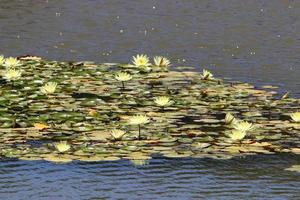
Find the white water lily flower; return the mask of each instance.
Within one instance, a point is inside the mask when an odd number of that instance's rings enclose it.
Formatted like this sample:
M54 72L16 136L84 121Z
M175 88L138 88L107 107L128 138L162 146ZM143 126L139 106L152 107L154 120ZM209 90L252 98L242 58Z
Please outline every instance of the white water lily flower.
M55 82L49 82L47 83L43 86L41 88L41 92L45 94L51 94L55 92L57 85L57 83Z
M155 66L162 67L169 67L170 65L170 60L164 57L160 56L155 56L154 58L154 62Z
M291 119L295 122L300 122L300 112L297 112L290 114Z
M241 140L246 136L246 132L245 131L237 130L233 130L227 135L233 140Z
M133 125L137 125L146 124L150 122L150 119L145 115L134 115L136 116L131 116L129 119L129 124Z
M161 107L166 106L170 104L170 98L166 96L159 96L161 97L156 97L154 101L158 106L163 106Z
M239 122L235 123L233 127L235 127L233 128L242 132L245 132L250 131L254 129L254 125L251 123L244 121Z
M68 150L72 147L65 141L60 141L62 142L58 142L54 144L54 146L58 151L62 153L63 152L69 151Z
M201 79L206 80L213 80L214 78L213 79L213 74L209 71L205 69L203 69L203 71L201 75L200 74Z
M4 56L2 55L0 55L0 65L3 65L5 60Z
M8 68L10 68L15 67L20 65L20 62L17 58L11 57L7 58L4 60L4 61L3 65Z
M122 138L126 133L125 131L118 129L113 129L111 132L111 136L116 140L121 140Z
M229 124L227 125L232 124L233 124L237 123L237 119L230 113L226 113L225 118L225 124Z
M120 72L118 73L114 76L116 80L121 81L123 82L128 81L132 79L132 76L129 74L125 72Z
M141 137L141 126L142 124L146 124L150 122L150 119L145 115L134 115L136 116L131 116L129 119L129 124L134 125L138 125L139 130L138 131L138 138L140 141Z
M135 66L140 67L146 67L152 64L149 61L149 57L147 55L141 54L142 55L137 54L139 55L133 56L133 61L132 61Z
M20 79L21 78L21 74L22 74L20 70L16 70L16 69L11 68L7 70L6 71L4 75L4 78L9 81L14 80Z

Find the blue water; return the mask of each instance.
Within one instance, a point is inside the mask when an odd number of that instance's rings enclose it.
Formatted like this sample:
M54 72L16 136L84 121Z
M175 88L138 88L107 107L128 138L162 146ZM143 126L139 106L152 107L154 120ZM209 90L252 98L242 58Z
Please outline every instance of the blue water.
M107 162L108 161L90 163L78 162L74 162L67 164L55 164L44 161L19 161L13 160L0 163L0 199L19 200L32 199L57 200L82 199L86 200L99 199L194 199L300 199L300 174L296 172L291 172L283 170L293 164L299 164L300 157L285 154L281 155L249 156L244 158L237 158L230 160L196 159L185 158L179 159L169 159L157 157L151 160L148 165L140 166L136 166L126 160Z

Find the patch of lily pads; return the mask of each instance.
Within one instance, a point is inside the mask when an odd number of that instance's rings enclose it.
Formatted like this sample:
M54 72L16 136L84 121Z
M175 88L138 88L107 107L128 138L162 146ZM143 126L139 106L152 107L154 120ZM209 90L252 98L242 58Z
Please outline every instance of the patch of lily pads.
M185 67L178 67L178 71L169 70L170 62L167 58L156 56L151 64L147 55L138 55L133 58L132 64L105 63L99 64L92 62L67 62L49 61L33 56L28 56L17 58L5 58L0 55L0 64L2 77L0 85L0 153L3 158L16 158L24 160L43 160L60 163L70 162L76 160L88 162L103 161L112 161L120 159L127 159L137 165L146 165L153 155L159 154L171 158L189 157L202 158L229 159L236 156L242 156L258 154L272 154L286 152L300 154L300 119L299 106L300 100L285 95L281 98L274 97L274 92L257 89L253 86L246 83L225 81L215 78L211 72L204 69L202 73L191 71L183 71Z

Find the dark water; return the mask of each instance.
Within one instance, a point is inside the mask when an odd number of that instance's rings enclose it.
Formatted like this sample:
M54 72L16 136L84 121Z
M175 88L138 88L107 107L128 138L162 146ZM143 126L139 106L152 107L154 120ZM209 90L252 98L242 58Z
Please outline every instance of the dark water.
M150 56L164 55L172 59L173 65L191 65L198 69L207 68L213 71L216 75L253 83L258 86L273 84L281 87L280 92L289 91L295 97L299 97L300 73L300 1L276 0L269 1L259 0L244 1L238 0L191 0L185 1L171 0L12 0L0 0L0 53L6 56L17 56L25 54L35 54L49 59L64 60L93 60L99 62L128 62L136 53L145 53ZM45 162L0 161L0 199L60 199L199 199L203 198L220 199L300 199L300 187L299 174L282 170L292 164L300 164L299 157L283 155L285 156L267 156L226 161L189 159L177 159L173 160L153 159L148 166L135 167L127 161L103 162L91 164L77 163L58 165Z

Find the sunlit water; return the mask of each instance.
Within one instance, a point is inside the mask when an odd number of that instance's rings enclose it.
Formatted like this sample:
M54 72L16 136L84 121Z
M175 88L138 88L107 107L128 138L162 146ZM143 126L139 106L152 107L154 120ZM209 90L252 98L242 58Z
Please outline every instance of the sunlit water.
M270 84L280 86L279 92L289 91L293 97L299 97L300 75L300 1L277 0L271 1L254 0L250 1L231 0L223 1L212 0L206 1L192 0L186 1L164 0L157 1L111 0L94 1L90 0L2 0L0 6L0 53L9 56L17 56L27 54L35 54L49 59L62 60L91 60L99 62L128 62L136 53L145 53L150 56L164 55L172 59L173 66L190 65L197 69L208 68L221 77L229 77L235 80L245 81L261 86ZM293 164L300 164L300 157L284 155L242 158L228 161L193 159L154 159L146 166L136 167L127 161L103 162L89 164L76 162L64 165L60 165L39 161L0 161L0 199L110 199L199 199L203 198L224 199L300 199L300 187L299 174L282 170Z

